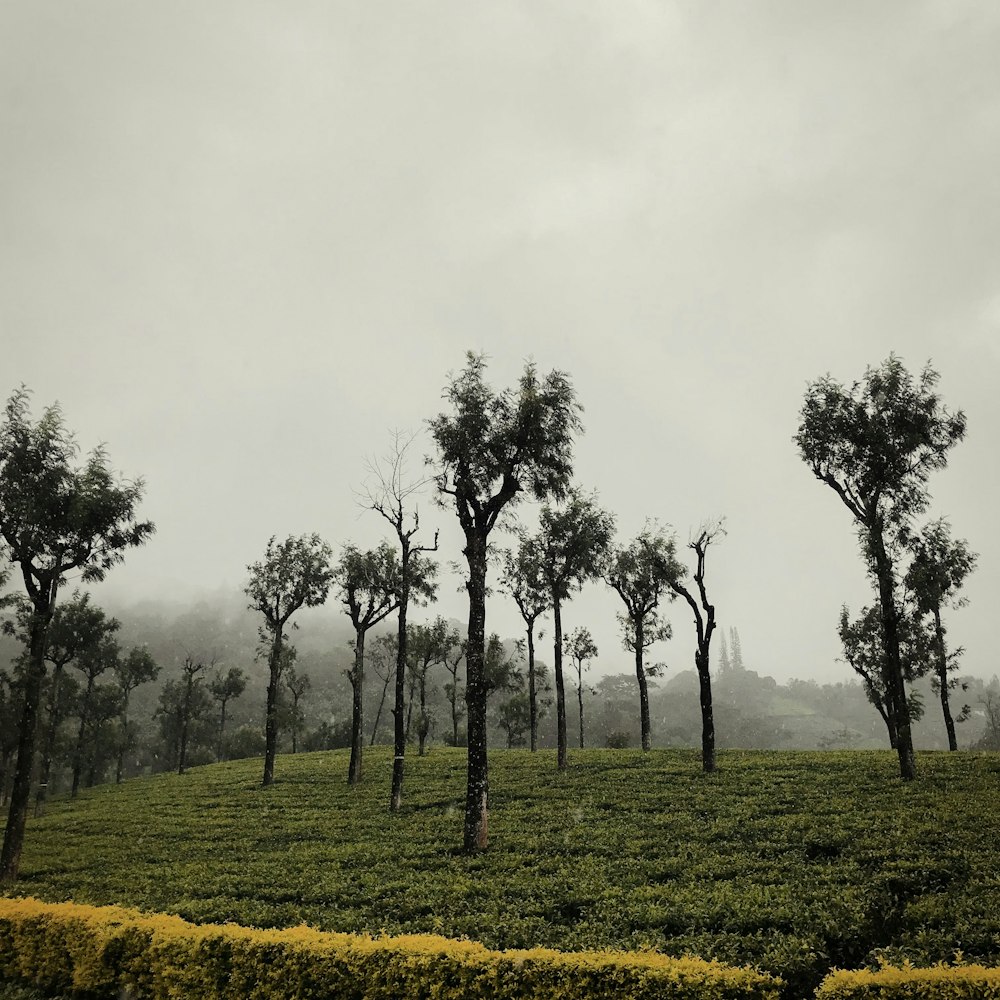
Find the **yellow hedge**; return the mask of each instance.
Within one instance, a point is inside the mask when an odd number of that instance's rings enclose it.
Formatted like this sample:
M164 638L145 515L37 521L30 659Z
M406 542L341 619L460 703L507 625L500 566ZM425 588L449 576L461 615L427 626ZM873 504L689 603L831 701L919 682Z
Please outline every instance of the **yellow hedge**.
M1000 1000L1000 969L973 965L924 967L885 967L877 971L836 971L826 977L816 993L817 1000Z
M155 1000L336 1000L523 1000L623 1000L777 1000L781 980L756 971L693 958L675 959L653 953L563 953L545 949L497 952L471 942L426 935L377 938L322 932L303 926L286 930L260 930L231 925L194 925L174 916L146 914L123 908L0 898L0 978L26 981L54 993L77 990L111 998L128 995Z

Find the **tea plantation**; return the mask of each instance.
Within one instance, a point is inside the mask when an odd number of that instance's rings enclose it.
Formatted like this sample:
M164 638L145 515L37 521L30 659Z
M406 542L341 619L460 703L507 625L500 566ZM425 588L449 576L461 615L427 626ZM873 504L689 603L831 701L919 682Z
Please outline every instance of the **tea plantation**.
M988 754L922 753L917 782L903 785L890 752L721 752L717 774L703 775L695 751L585 751L573 753L568 772L556 772L554 754L499 750L491 755L491 845L483 856L460 854L465 752L435 747L426 758L408 757L404 812L387 814L391 756L385 748L368 753L364 785L352 791L345 783L347 756L340 751L279 757L273 787L260 789L260 761L241 761L96 788L72 800L54 800L45 817L29 822L17 895L92 903L117 903L180 915L196 922L234 922L263 928L304 923L334 931L423 932L470 938L494 948L646 949L756 965L785 979L788 997L808 995L830 967L854 968L908 959L919 965L962 960L1000 965L1000 757Z

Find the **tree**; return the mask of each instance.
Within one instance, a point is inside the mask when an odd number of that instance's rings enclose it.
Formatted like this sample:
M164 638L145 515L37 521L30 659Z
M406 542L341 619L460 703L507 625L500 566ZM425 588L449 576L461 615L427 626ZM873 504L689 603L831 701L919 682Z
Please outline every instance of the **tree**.
M225 744L224 740L227 706L228 702L242 695L246 688L247 682L247 676L241 668L233 666L224 674L218 672L209 682L208 688L210 696L219 706L220 713L219 717L217 751L217 760L221 762L225 757Z
M742 656L740 636L736 628L733 625L729 630L732 651L731 656L731 664L734 672L741 672L745 669Z
M535 540L531 539L522 529L518 534L519 543L516 551L504 550L502 557L503 572L501 582L513 598L524 621L527 642L528 688L527 694L529 718L530 748L533 753L537 748L538 704L538 690L535 659L534 634L536 620L548 610L550 602L549 593L542 572L541 558Z
M857 619L852 620L846 604L841 610L838 632L844 652L844 658L861 680L866 696L886 725L890 746L894 751L898 745L898 719L894 701L889 694L891 682L888 677L888 659L883 638L881 609L877 605L862 608ZM924 638L919 621L911 613L899 618L897 631L900 638L900 656L905 683L910 683L927 671L929 647ZM907 688L906 693L907 710L911 721L919 720L923 710L919 696Z
M459 667L466 655L466 644L465 640L459 640L453 645L445 659L444 664L451 679L445 683L445 692L449 702L452 725L451 746L460 746L459 727L460 721L464 712L460 705L459 681L458 672Z
M300 700L311 690L311 679L307 673L298 673L293 664L284 673L285 685L292 697L292 754L297 753L297 742L298 734L302 727L303 721L299 705Z
M410 708L412 712L413 695L418 692L420 709L417 723L418 755L424 757L427 739L430 733L432 722L427 706L427 680L430 667L446 662L451 649L459 643L459 634L443 617L438 616L431 624L416 624L411 628L408 644L410 658L407 664L414 682L415 692L411 693ZM409 730L409 711L406 725Z
M949 523L943 518L930 523L921 533L905 536L913 556L905 577L905 583L913 594L918 612L931 617L935 658L935 687L940 698L950 750L957 751L957 738L950 705L950 693L960 682L947 676L957 668L961 649L948 653L941 613L943 607L959 608L968 602L957 595L966 578L974 569L977 558L964 539L951 540ZM959 716L959 722L968 717L969 707L965 706Z
M415 435L406 436L397 430L390 452L383 460L369 463L369 469L378 483L368 487L365 495L369 508L381 515L394 529L400 548L399 569L397 649L394 708L394 753L392 781L390 795L390 812L397 812L401 809L406 743L405 717L405 690L407 659L407 619L410 603L421 604L430 601L437 591L433 580L437 565L424 557L426 553L438 551L438 532L434 534L433 544L429 546L418 545L414 541L420 526L419 512L415 505L411 512L410 505L430 480L411 478L407 471L407 454L415 439Z
M444 394L453 412L440 414L428 423L438 450L437 490L453 502L465 540L464 552L468 569L469 618L466 656L467 674L466 692L468 745L467 786L463 844L467 852L484 851L488 842L487 692L485 683L487 554L489 537L504 509L517 503L526 492L537 500L562 499L572 476L572 439L581 426L575 393L566 375L555 370L540 382L534 364L527 363L517 389L497 393L485 383L486 358L469 351L464 371L452 378Z
M334 574L330 564L331 548L316 534L291 537L277 544L274 536L269 540L263 561L249 565L250 580L244 591L251 600L249 608L264 614L265 623L259 632L261 642L268 650L269 680L268 684L265 729L265 756L262 786L272 785L277 744L279 683L282 665L282 647L287 638L284 629L293 615L302 608L321 605L326 599Z
M5 671L0 670L0 805L5 804L7 800L9 768L17 748L19 739L19 722L21 711L21 692L18 680Z
M801 456L818 479L834 490L853 517L861 538L864 555L877 584L886 656L887 694L898 722L897 749L901 779L910 781L917 775L899 646L899 613L895 592L898 570L893 557L893 537L929 504L927 484L931 472L946 467L948 451L965 436L966 422L963 412L949 413L934 390L940 375L928 364L916 380L893 354L879 368L868 368L862 382L847 388L828 375L808 385L795 440Z
M699 681L699 697L702 720L702 759L703 771L707 773L715 770L715 734L710 671L710 647L712 635L716 627L715 606L709 602L705 582L705 565L708 548L720 537L725 534L723 523L719 521L700 528L696 538L687 545L695 553L696 563L693 579L696 587L696 596L684 581L681 572L669 579L668 584L675 594L684 598L693 613L696 633L695 665Z
M576 628L566 639L565 650L569 655L576 674L576 687L579 715L579 748L584 749L584 703L583 696L584 692L583 675L590 660L597 657L598 650L589 630L585 628Z
M197 660L189 654L185 658L182 667L180 710L180 727L177 764L178 774L183 774L186 768L189 733L195 704L203 704L206 700L203 696L203 674L209 666L214 666L214 660L210 665L201 660Z
M59 729L75 704L75 683L65 675L65 668L84 652L96 648L121 628L117 619L108 617L102 609L90 603L90 594L75 590L68 602L55 608L46 636L45 658L53 667L47 686L44 709L45 722L40 743L40 768L35 801L35 817L43 815L50 782L54 747ZM5 623L4 631L19 638L27 647L34 610L30 602L19 598L13 620Z
M541 572L548 589L554 624L554 671L556 687L557 722L557 765L560 770L567 767L567 723L563 663L562 604L588 580L599 577L603 573L614 530L614 517L598 507L594 496L585 496L577 489L571 489L562 507L543 506L540 517L540 530L537 542L541 555Z
M116 783L120 783L123 775L124 757L135 741L135 734L128 718L128 711L131 692L142 684L156 679L159 673L159 667L147 649L137 646L132 648L126 656L117 660L113 668L116 676L121 710L119 741L116 757Z
M163 768L170 770L178 768L182 760L185 768L195 748L211 747L214 743L213 705L206 686L201 683L193 684L189 689L183 678L166 682L161 690L154 718L158 721L164 748ZM183 759L181 751L182 738L184 743Z
M46 673L44 656L48 629L55 609L58 590L68 573L77 570L83 583L100 581L113 566L123 561L125 549L143 544L154 532L154 524L136 519L135 511L143 495L143 481L125 482L115 478L103 447L93 450L80 468L74 465L78 449L57 405L49 406L36 424L30 420L27 388L16 390L6 404L5 421L0 427L0 536L7 547L10 561L18 566L33 615L29 625L17 761L0 859L0 883L10 884L17 880L29 799L41 689Z
M366 633L399 607L400 591L400 568L394 548L386 541L376 549L363 552L353 545L345 545L335 571L335 581L355 631L354 664L348 675L353 690L351 754L348 773L348 783L355 786L361 779L362 767L364 657Z
M659 612L661 597L673 601L676 595L670 588L670 581L679 578L683 570L676 557L676 542L662 528L648 526L625 548L615 549L610 558L605 580L617 593L625 605L625 614L617 616L623 629L623 643L626 649L633 651L640 698L640 726L642 749L648 751L651 745L651 732L647 676L648 671L644 664L644 650L655 642L668 640L672 635L669 623L662 621ZM723 664L728 660L723 646Z
M84 675L85 683L80 699L78 711L79 721L78 733L72 760L72 780L71 795L76 798L80 787L88 740L92 740L104 718L102 709L106 707L107 698L98 691L97 680L101 675L114 669L118 662L120 651L116 640L109 636L82 652L73 665Z
M376 676L382 681L382 691L371 733L370 744L374 746L389 685L395 677L396 667L396 652L398 641L397 636L393 634L385 634L374 641L370 659Z

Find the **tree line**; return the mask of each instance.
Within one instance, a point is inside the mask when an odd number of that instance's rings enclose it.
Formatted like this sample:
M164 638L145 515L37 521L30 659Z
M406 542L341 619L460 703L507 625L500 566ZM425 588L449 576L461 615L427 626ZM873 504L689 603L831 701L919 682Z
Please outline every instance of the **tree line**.
M353 626L351 756L346 780L355 784L363 778L366 642L370 629L395 614L395 671L384 679L395 736L390 811L401 809L407 740L415 705L418 746L427 742L426 676L431 664L449 664L453 734L457 735L459 704L457 665L465 660L464 712L468 766L463 842L469 852L488 846L487 708L498 689L516 690L516 669L498 670L502 656L485 629L490 567L524 618L525 683L508 702L508 734L522 708L530 746L535 749L542 688L535 652L535 626L541 614L551 614L558 769L568 766L566 659L576 674L582 743L583 670L597 650L580 630L563 636L563 607L587 581L602 580L620 597L623 644L634 654L643 750L651 746L646 650L672 633L663 606L679 598L691 615L701 723L702 769L716 768L711 666L711 638L719 624L706 579L709 553L726 532L721 521L702 524L689 538L687 566L674 533L653 520L632 541L615 544L615 518L573 479L573 444L581 429L580 404L567 374L553 370L543 379L529 362L516 386L498 392L487 383L485 357L469 352L464 370L450 377L443 396L450 408L427 422L437 452L427 473L411 475L406 465L412 437L397 435L386 459L371 463L363 501L391 527L394 538L367 552L347 543L338 557L318 534L269 540L261 560L248 566L247 603L260 617L259 652L267 667L263 786L273 783L284 687L296 704L308 686L296 685L290 633L298 611L324 603L334 590ZM927 478L965 432L964 415L947 413L933 389L938 375L928 366L917 381L892 357L848 390L828 376L809 385L795 442L816 477L833 488L854 517L879 602L866 640L847 654L874 678L865 688L888 717L904 780L915 775L906 684L920 674L902 650L909 606L915 621L933 620L932 655L944 693L956 658L946 650L941 614L975 561L965 546L957 555L943 525L918 533L913 520L928 507ZM136 513L144 485L115 478L102 447L76 466L76 446L56 405L32 422L25 388L12 394L0 434L0 529L10 566L19 570L25 589L9 626L23 643L16 684L17 746L0 878L16 878L42 715L41 757L51 752L47 733L61 709L58 659L60 621L59 589L72 570L86 583L100 580L132 547L146 543L155 527ZM91 650L75 664L85 679L80 740L107 723L109 746L128 746L128 694L156 672L139 647L122 655L108 620L102 654ZM415 500L425 489L456 516L463 534L469 612L464 638L436 623L426 634L408 626L409 608L430 603L436 592L438 537L423 531ZM193 702L211 665L189 656L166 703L175 706L176 750L183 771ZM236 696L241 677L213 676L221 708L220 743L227 701ZM532 533L510 514L527 499L539 503L538 530ZM499 526L515 541L509 548L497 547L492 537ZM85 767L82 755L73 768L76 787ZM116 683L102 686L96 680L110 672Z

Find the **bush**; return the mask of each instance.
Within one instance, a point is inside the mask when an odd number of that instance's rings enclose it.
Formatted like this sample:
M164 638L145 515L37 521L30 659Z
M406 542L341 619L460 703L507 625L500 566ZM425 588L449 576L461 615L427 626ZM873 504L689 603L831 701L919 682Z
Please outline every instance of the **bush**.
M629 747L631 741L629 733L621 730L617 730L609 733L606 742L608 748L615 749L625 749Z
M320 932L304 926L285 930L258 930L230 925L193 925L169 915L148 915L118 907L96 907L67 903L47 904L31 899L0 899L0 977L25 981L51 991L76 991L110 999L129 992L157 1000L187 996L208 1000L281 1000L306 996L349 996L362 1000L403 1000L433 996L439 1000L518 1000L525 996L548 1000L571 997L604 1000L626 996L639 1000L776 1000L781 982L767 974L692 958L675 959L654 953L564 953L543 949L497 953L475 943L427 935L384 938Z

